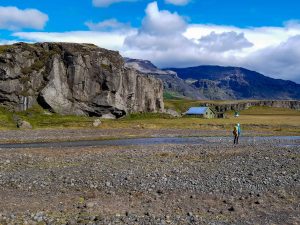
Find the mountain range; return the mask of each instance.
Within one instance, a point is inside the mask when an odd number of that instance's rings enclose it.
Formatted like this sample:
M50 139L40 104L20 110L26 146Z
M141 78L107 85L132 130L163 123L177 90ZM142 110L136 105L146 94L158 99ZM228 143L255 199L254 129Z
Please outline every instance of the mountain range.
M165 93L168 93L168 96L196 99L226 100L233 99L300 99L300 84L291 81L272 78L251 70L239 67L229 67L205 65L185 68L175 68L159 69L149 61L145 60L125 58L126 66L136 69L143 73L150 74L162 80L164 84Z

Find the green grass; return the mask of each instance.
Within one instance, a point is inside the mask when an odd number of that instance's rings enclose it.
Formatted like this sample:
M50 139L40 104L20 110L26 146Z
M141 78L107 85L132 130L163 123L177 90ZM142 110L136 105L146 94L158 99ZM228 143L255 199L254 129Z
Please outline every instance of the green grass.
M15 128L15 126L13 120L13 114L9 112L9 111L2 107L0 107L0 129L11 129Z
M132 114L117 120L102 120L102 124L98 129L124 129L128 128L137 129L190 129L213 130L225 130L229 131L232 129L233 125L239 122L242 126L243 130L274 132L277 134L293 134L300 135L300 111L288 109L263 107L252 107L248 109L241 111L238 118L234 117L234 112L226 112L226 118L218 119L206 119L191 117L177 118L173 118L169 115L165 114L149 113L140 113ZM0 108L0 129L16 129L16 123L13 119L13 114L23 120L30 122L34 129L46 129L51 128L55 129L66 128L74 129L83 128L93 128L92 124L95 118L82 116L64 115L44 113L46 111L37 105L32 108L24 112L17 112L13 113L6 110L4 108ZM195 106L201 101L189 101L177 100L171 103L176 106L178 110L185 110L192 105Z
M164 101L165 100L181 100L184 98L182 98L175 93L171 92L169 92L165 91L163 94Z
M185 112L191 107L195 106L199 106L204 103L203 102L203 101L194 100L178 99L169 99L164 101L165 107L167 109L172 109L176 110L176 111L181 113Z
M50 114L39 106L37 105L23 112L14 112L16 113L9 112L3 108L0 108L0 129L16 129L16 121L12 120L14 116L27 121L35 128L80 128L91 127L94 119L89 117L84 116L64 115L54 114Z
M130 121L139 120L160 119L168 119L172 118L172 116L168 114L158 113L132 113L134 114L129 114L129 115L119 120L122 121Z
M0 45L0 54L3 53L4 53L8 50L14 47L10 45Z
M260 107L255 106L253 107L251 107L248 109L241 111L242 115L279 115L287 115L292 116L294 115L299 116L300 112L300 111L284 108L273 108L265 106L258 106Z

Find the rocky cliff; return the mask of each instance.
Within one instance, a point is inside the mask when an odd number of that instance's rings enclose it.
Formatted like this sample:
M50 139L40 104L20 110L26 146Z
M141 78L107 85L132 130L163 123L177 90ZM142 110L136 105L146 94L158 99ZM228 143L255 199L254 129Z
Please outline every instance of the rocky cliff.
M260 100L254 101L256 100L252 100L248 101L227 103L213 103L209 102L201 104L204 106L208 106L214 108L217 112L222 113L228 111L234 110L235 111L239 111L247 109L254 106L263 106L279 108L285 108L297 110L300 110L300 101L294 100Z
M128 58L124 58L126 63L125 64L126 67L138 70L142 73L154 76L159 79L163 80L164 91L167 92L171 93L175 97L183 98L187 97L193 99L207 99L204 95L199 92L193 85L191 85L184 80L178 77L176 72L169 70L162 70L158 68L148 60L134 59Z
M32 44L19 43L9 46L0 46L0 104L16 110L25 110L33 105L38 103L44 108L63 114L73 114L80 115L101 116L109 114L119 117L131 112L158 112L163 110L163 86L161 81L150 76L146 76L135 70L125 67L123 59L118 52L111 51L89 44L53 43L42 43Z

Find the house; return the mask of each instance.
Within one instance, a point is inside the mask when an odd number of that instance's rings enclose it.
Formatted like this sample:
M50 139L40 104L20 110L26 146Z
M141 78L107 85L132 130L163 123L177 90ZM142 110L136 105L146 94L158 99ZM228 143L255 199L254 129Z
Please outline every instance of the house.
M192 107L185 113L183 114L190 116L195 116L203 118L215 118L217 116L215 112L208 107Z

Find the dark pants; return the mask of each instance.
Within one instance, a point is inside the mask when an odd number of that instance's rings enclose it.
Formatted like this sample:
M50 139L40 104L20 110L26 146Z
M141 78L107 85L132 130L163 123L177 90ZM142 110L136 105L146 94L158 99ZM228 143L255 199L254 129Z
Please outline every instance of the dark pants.
M238 144L239 135L234 135L234 144Z

